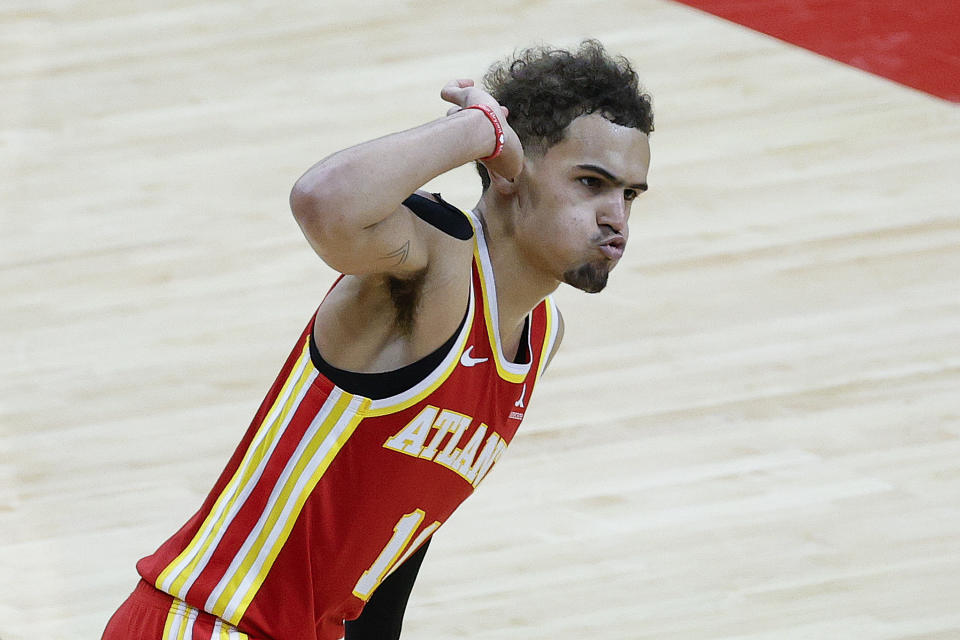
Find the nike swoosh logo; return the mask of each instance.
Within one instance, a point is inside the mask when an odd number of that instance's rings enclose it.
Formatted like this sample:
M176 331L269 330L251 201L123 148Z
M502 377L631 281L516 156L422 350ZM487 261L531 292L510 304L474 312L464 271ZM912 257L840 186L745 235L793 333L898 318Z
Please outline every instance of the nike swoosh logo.
M473 349L472 345L461 355L460 362L464 367L472 367L476 365L487 361L489 358L474 358L470 355Z

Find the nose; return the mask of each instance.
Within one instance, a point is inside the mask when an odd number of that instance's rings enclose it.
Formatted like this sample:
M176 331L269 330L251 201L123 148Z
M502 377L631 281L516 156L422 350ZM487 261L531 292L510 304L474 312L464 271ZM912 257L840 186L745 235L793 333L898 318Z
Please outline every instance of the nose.
M614 196L604 199L600 208L597 213L597 223L601 226L605 225L611 227L616 233L626 236L629 213L629 204L619 192Z

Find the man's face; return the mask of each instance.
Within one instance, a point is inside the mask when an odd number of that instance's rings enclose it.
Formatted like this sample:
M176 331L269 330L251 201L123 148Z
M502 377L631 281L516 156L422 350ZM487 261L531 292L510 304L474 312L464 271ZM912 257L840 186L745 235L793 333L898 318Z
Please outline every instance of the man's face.
M528 156L518 186L520 213L515 222L517 234L524 237L534 263L552 277L588 292L598 292L605 287L609 272L617 263L625 248L629 234L628 221L633 201L645 191L650 160L649 137L640 130L617 125L597 114L578 117L567 128L565 139L547 150L544 154Z

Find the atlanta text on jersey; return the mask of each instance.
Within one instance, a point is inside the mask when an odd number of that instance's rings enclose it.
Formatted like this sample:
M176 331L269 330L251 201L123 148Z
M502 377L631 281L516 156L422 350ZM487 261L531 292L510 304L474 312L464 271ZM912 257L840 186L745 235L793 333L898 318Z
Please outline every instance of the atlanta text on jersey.
M383 445L388 449L437 463L453 471L476 487L506 449L507 442L481 422L463 448L458 447L474 418L470 416L429 405ZM450 435L444 445L444 437ZM432 438L426 443L432 432Z

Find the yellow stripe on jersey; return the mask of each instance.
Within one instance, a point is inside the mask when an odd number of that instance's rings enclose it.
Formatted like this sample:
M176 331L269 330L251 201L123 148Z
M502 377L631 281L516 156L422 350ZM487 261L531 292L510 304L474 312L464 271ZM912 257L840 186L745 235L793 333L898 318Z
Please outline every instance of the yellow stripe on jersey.
M475 256L479 266L478 270L482 290L483 308L488 339L493 348L493 358L499 375L507 381L515 383L522 383L526 378L526 373L515 373L506 369L502 360L499 337L499 327L491 312L491 305L496 303L491 298L491 288L495 284L487 282L479 249L475 249Z
M235 616L240 619L268 574L270 568L286 542L301 510L317 484L341 449L346 443L364 417L360 410L361 406L370 403L368 399L351 397L351 408L334 423L330 437L334 439L329 445L325 444L328 437L323 436L324 447L317 446L316 451L309 452L311 459L310 464L302 464L302 470L309 476L305 483L301 480L290 489L295 496L292 508L282 523L282 527L273 541L266 558L256 575L252 585L242 600ZM317 463L312 462L313 456L320 456Z
M162 640L190 640L192 636L193 625L199 613L197 609L191 607L181 600L174 598L168 612L162 636Z
M191 640L193 636L193 629L197 619L202 612L179 599L174 598L169 609L161 638L165 640ZM211 640L250 640L248 636L222 620L216 619L210 636Z
M249 640L249 636L237 630L233 627L225 623L221 619L216 619L211 637L211 640Z
M183 612L186 613L186 617L181 617L181 623L179 632L176 640L192 640L192 633L193 625L196 619L198 612L197 610L189 607L184 603L181 602Z
M514 364L508 362L501 348L499 333L499 325L496 315L496 299L495 282L487 280L487 271L493 276L492 265L487 265L488 255L485 236L480 221L472 216L467 216L474 228L475 241L474 246L474 258L478 266L478 270L481 286L484 316L489 342L492 346L493 358L498 373L502 379L514 383L523 383L529 370L517 371L511 371L510 366ZM532 314L527 317L532 319Z
M405 400L391 405L369 407L364 410L364 417L374 417L399 412L416 404L435 391L449 376L457 366L466 344L470 326L468 322L465 328L463 339L450 351L457 357L451 358L445 370L434 379L432 383L421 391Z
M179 619L177 615L178 605L179 600L175 599L172 602L166 618L165 625L162 634L162 640L166 640L172 637L170 633L176 633L175 627L179 625Z
M299 405L307 386L318 375L310 360L309 344L305 343L300 356L283 385L272 407L266 415L236 471L230 481L221 493L196 534L188 545L160 574L154 584L157 588L178 597L184 597L196 579L202 572L220 540L262 474L263 470L279 439Z
M369 399L351 395L335 387L323 407L314 419L280 476L260 519L247 538L236 557L206 603L206 609L233 624L237 624L254 598L286 541L307 499L331 463L364 417L364 410L370 403Z

